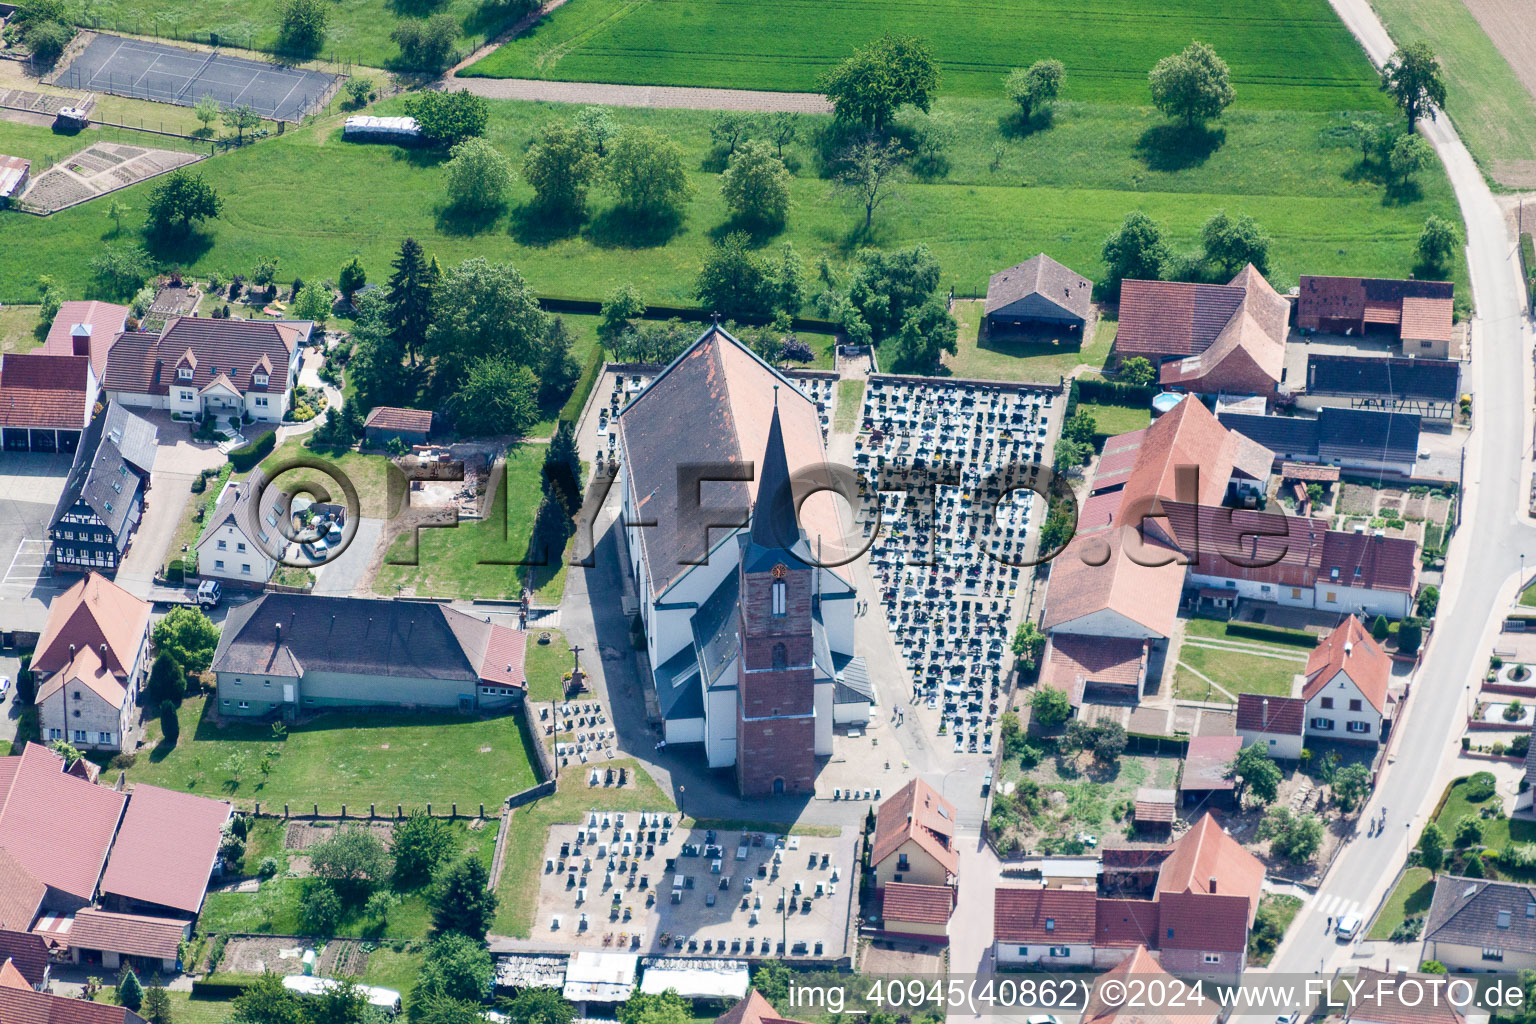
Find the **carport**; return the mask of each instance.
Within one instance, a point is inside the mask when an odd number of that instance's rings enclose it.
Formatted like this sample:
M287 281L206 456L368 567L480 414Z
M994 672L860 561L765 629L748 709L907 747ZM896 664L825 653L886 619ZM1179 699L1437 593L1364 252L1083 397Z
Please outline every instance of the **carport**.
M42 454L73 454L78 448L81 431L46 428L17 428L3 428L3 449L9 452L28 452Z

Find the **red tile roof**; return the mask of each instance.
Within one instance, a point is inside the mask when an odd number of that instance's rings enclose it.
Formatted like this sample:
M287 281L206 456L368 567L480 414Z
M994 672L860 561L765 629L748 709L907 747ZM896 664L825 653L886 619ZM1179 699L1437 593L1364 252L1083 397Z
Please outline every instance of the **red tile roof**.
M1122 282L1118 326L1114 347L1119 356L1140 355L1154 357L1194 355L1209 348L1241 307L1246 290L1236 286L1129 279Z
M801 1022L780 1018L771 1003L754 987L726 1013L716 1018L714 1024L801 1024Z
M23 864L4 849L0 849L0 929L13 929L26 930L30 928L46 894L46 885L26 868ZM4 805L10 787L9 780L0 779L0 808ZM20 761L18 757L4 759L8 761Z
M1280 475L1284 480L1297 480L1311 482L1333 482L1338 480L1340 476L1339 468L1334 466L1312 465L1287 461L1282 463Z
M12 354L0 357L0 426L83 431L87 419L88 407L88 359L83 356L33 354Z
M69 301L62 304L52 323L44 344L38 351L50 355L75 355L72 332L76 324L88 324L91 329L89 348L90 363L99 384L104 375L109 351L114 341L123 331L131 310L126 306L92 300L88 301Z
M1362 967L1354 979L1360 987L1342 1018L1351 1024L1463 1024L1467 1017L1442 996L1438 1000L1432 995L1436 990L1425 984L1444 984L1444 975L1431 976L1418 974L1397 975ZM1398 986L1404 980L1412 980L1416 984L1404 995L1399 995Z
M195 915L199 912L221 840L221 829L232 812L229 803L138 783L131 795L100 886L102 892L138 902L163 906Z
M1135 978L1140 992L1181 991L1173 988L1174 978L1154 959L1145 946L1138 946L1122 962L1099 977L1081 1019L1082 1024L1113 1024L1118 1021L1127 1024L1215 1024L1221 1008L1212 1000L1208 1009L1200 1009L1196 999L1165 1001L1181 1003L1178 1008L1166 1010L1147 1007L1159 1001L1154 997L1144 996L1136 1001L1141 1005L1127 1006L1125 998L1126 988L1108 985L1104 982Z
M1098 898L1096 902L1095 947L1134 947L1140 945L1157 946L1159 907L1156 902L1149 900Z
M1160 910L1160 947L1236 951L1246 948L1247 929L1257 911L1265 871L1262 863L1222 830L1215 817L1207 812L1194 827L1175 842L1171 853L1160 867L1156 889Z
M1228 791L1235 788L1235 781L1228 773L1227 769L1242 748L1242 738L1237 736L1195 736L1190 738L1180 782L1180 792Z
M431 411L418 409L382 406L376 406L369 412L364 424L365 428L373 428L382 430L427 433L431 430L433 415Z
M1355 616L1351 615L1328 635L1310 654L1306 668L1306 681L1302 695L1303 701L1309 701L1330 683L1340 672L1344 672L1378 712L1385 712L1391 673L1391 659L1375 641Z
M165 396L172 384L202 390L219 377L225 377L236 392L283 393L288 383L286 377L295 345L308 336L310 323L183 317L175 319L162 335L124 334L112 347L107 360L104 386L110 391ZM254 383L254 373L265 365L271 367L267 385ZM184 381L177 376L177 367L184 363L193 369L192 379Z
M177 956L180 941L185 937L190 922L175 919L140 915L111 913L90 908L75 912L72 927L62 936L72 948L116 952L136 956L174 960Z
M1417 340L1449 340L1452 334L1454 286L1449 282L1303 275L1299 280L1298 325L1309 328L1322 326L1322 321L1353 321L1356 326L1370 323L1401 325L1401 337Z
M11 959L7 957L0 961L0 988L25 989L31 990L32 986L21 972L13 963Z
M892 882L884 886L882 900L882 915L889 931L893 922L907 922L929 924L942 924L948 921L954 904L954 891L951 887Z
M48 973L49 965L48 944L42 936L23 930L0 929L0 958L11 962L30 986L34 987L43 983Z
M1414 588L1418 563L1417 545L1413 540L1330 530L1325 537L1318 583L1331 582L1340 586L1411 593Z
M145 1024L144 1019L124 1007L20 989L0 988L0 1021L4 1024Z
M127 697L127 689L104 663L97 650L88 645L78 649L73 660L49 677L37 694L37 703L41 704L71 684L80 683L114 709L121 709Z
M1253 266L1249 264L1227 286L1243 289L1243 300L1215 338L1205 349L1196 349L1186 358L1162 365L1160 379L1165 386L1180 386L1196 391L1224 391L1266 393L1277 385L1282 375L1291 304L1272 288ZM1120 331L1124 331L1125 307L1122 299Z
M1047 888L1037 884L1033 886L999 888L994 891L994 936L999 941L1018 944L1047 943L1062 945L1094 942L1096 926L1096 894L1092 888Z
M875 831L871 846L871 865L878 865L908 841L913 840L952 875L958 872L959 852L954 842L956 814L954 806L923 780L914 779L880 805L877 811Z
M1136 824L1155 823L1171 823L1175 816L1175 792L1170 789L1158 789L1147 787L1139 787L1133 805L1133 817Z
M124 676L129 672L149 625L151 606L102 575L92 572L53 601L32 663L35 671L54 673L71 661L69 646L98 648L107 644L106 664L116 675Z
M1090 683L1106 683L1136 688L1140 683L1146 662L1146 643L1139 639L1057 633L1050 637L1042 682L1046 685L1065 691L1076 705L1081 703L1084 687Z
M1238 696L1236 727L1239 731L1257 732L1290 736L1300 736L1303 731L1305 712L1305 702L1302 698L1269 696L1241 692Z
M124 795L63 773L63 759L39 744L28 744L0 813L0 845L36 877L52 887L83 900L92 899L125 802ZM69 814L60 814L60 808L69 808Z

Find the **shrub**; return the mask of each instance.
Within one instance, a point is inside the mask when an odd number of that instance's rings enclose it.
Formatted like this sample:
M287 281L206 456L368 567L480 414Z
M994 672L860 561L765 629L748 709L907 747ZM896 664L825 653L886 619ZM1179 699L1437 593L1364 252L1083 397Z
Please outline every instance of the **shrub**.
M364 106L374 97L374 82L372 78L367 76L355 76L348 79L344 89L346 105L355 109Z
M262 859L258 868L258 876L264 879L271 878L276 875L278 868L278 863L276 859L270 856Z
M459 34L459 24L449 12L438 12L425 19L403 18L391 34L392 39L400 49L400 55L395 64L403 69L431 72L441 71L451 63L455 54L454 47Z
M1509 701L1502 713L1504 720L1510 722L1518 722L1524 716L1524 707L1517 697Z
M260 435L253 441L242 447L232 450L229 454L229 461L236 472L246 472L255 466L276 448L276 433L270 430Z
M1478 803L1488 800L1496 791L1496 777L1490 771L1480 771L1469 777L1463 787L1463 796L1469 802Z
M1483 838L1483 831L1480 819L1472 814L1465 814L1456 822L1454 834L1454 843L1459 848L1465 848L1481 843Z

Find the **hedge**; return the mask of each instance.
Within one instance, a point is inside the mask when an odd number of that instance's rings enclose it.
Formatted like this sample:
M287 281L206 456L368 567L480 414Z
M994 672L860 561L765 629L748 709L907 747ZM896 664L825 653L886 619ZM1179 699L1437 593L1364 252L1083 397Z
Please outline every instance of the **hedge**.
M1531 233L1523 233L1520 239L1520 250L1531 308L1536 310L1536 241Z
M1317 646L1317 636L1309 632L1292 630L1256 624L1237 622L1230 622L1227 627L1227 635L1263 641L1302 647L1310 649Z
M572 393L562 408L558 417L559 421L569 422L574 426L582 411L589 395L601 373L604 362L603 350L600 345L593 352Z
M192 984L192 999L201 998L222 1000L240 996L260 979L260 975L244 975L227 973L210 975L207 979L194 980Z
M1091 403L1142 408L1148 407L1159 390L1154 386L1140 386L1114 382L1089 379L1078 379L1075 384L1079 400Z
M246 472L258 464L276 448L276 435L274 431L267 431L248 444L229 453L229 461L236 472Z

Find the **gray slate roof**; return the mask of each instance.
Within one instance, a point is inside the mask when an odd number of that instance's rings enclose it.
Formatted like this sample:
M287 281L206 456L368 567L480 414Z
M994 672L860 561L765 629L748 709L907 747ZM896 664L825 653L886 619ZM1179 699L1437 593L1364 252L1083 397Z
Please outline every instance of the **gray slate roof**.
M1441 942L1479 947L1492 947L1528 953L1536 952L1536 885L1474 879L1443 874L1437 879L1432 903L1426 919L1423 937L1426 942Z
M874 687L868 675L865 659L860 655L851 659L836 679L834 691L834 704L874 702Z
M84 501L119 540L135 495L150 474L155 460L157 427L114 403L109 403L106 410L93 421L82 436L67 480L50 522L56 523L80 501Z
M1041 252L1029 260L992 275L989 281L984 312L989 315L1028 296L1037 294L1062 310L1085 320L1091 311L1092 282L1081 275Z

